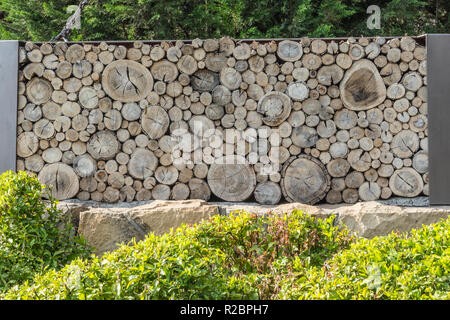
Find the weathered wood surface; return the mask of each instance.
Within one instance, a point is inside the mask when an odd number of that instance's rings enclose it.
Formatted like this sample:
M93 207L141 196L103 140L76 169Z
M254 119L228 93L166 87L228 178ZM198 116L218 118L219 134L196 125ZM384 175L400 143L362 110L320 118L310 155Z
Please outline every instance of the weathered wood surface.
M136 42L130 47L103 42L99 44L45 44L38 46L29 43L20 49L17 118L17 168L38 174L42 182L56 185L54 192L60 199L76 197L80 199L111 202L159 199L221 199L234 202L251 199L263 204L273 204L284 201L347 203L388 198L394 196L410 197L428 193L428 139L426 49L408 36L392 40L363 38L334 41L303 38L299 41L240 42L229 38L157 43ZM243 163L221 164L220 159L244 159Z

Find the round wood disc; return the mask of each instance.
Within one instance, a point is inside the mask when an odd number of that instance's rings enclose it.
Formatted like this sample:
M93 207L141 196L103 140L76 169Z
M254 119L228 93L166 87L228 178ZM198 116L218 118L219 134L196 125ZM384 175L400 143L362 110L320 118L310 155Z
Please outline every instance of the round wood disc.
M280 186L276 183L271 181L264 181L266 182L259 183L256 187L254 193L255 199L258 203L266 205L274 205L278 203L280 201L282 194Z
M277 126L289 117L291 110L291 100L286 94L279 92L273 91L266 94L259 100L258 104L257 111L265 116L262 120L266 124L270 126Z
M46 80L42 78L34 78L26 85L26 94L29 100L36 105L43 104L49 101L52 95L53 89L50 83Z
M162 107L158 106L151 106L146 109L142 115L142 127L144 131L148 134L151 139L158 139L164 135L167 130L169 126L169 117L166 111Z
M119 149L119 143L115 135L108 131L100 131L92 135L87 145L87 151L94 159L99 160L109 160L115 156Z
M409 167L405 167L395 171L391 177L389 181L389 186L393 193L398 196L405 197L413 197L417 196L422 192L423 188L423 182L422 178L419 173L413 169Z
M343 102L346 107L352 110L358 111L371 109L384 101L386 97L386 87L374 63L366 59L356 61L353 65L346 73L340 85L341 96Z
M72 198L78 193L79 189L79 179L74 170L69 166L65 164L61 163L56 163L45 166L38 175L38 180L45 185L51 189L51 193L53 197L59 200L63 200Z
M330 187L331 179L322 163L318 160L310 156L304 155L297 157L291 157L284 165L282 171L281 187L284 197L290 202L299 202L307 204L314 204L316 203L325 197Z
M302 47L300 43L289 40L284 40L279 43L278 46L277 54L282 60L291 62L299 60L302 56L303 55L303 51Z
M208 173L207 180L213 194L226 201L243 201L252 195L256 184L256 177L252 167L245 163L245 159L234 155L226 156L219 159L213 164L211 166Z
M201 92L205 92L212 91L219 83L219 76L218 74L211 71L205 69L201 69L194 73L191 77L191 85L193 89Z
M118 100L122 102L134 102L142 100L149 94L153 87L153 78L149 70L139 63L129 60L116 60L108 65L103 72L102 77L102 85L104 90L108 96L115 100Z

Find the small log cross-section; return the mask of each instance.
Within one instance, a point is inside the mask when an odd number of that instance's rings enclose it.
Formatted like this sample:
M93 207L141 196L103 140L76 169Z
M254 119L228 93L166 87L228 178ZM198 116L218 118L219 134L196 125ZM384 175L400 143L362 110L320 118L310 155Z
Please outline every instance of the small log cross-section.
M148 135L152 139L158 139L164 135L167 130L169 126L169 117L167 113L164 109L159 106L151 106L144 111L142 115L142 128Z
M119 143L115 135L108 131L99 131L92 136L89 141L87 145L87 151L94 159L99 160L108 160L114 157L118 153L119 149Z
M191 85L193 89L202 92L208 92L213 90L219 83L219 74L215 73L208 70L202 69L194 73L191 77Z
M147 178L153 176L158 164L158 160L154 153L149 150L141 148L137 148L132 154L130 159L128 163L128 171L131 176L137 179L145 180Z
M69 166L65 164L61 163L55 163L46 166L42 169L38 176L38 180L45 185L51 189L51 193L53 197L59 200L63 200L72 198L78 193L79 189L79 179L76 174L74 170ZM45 198L45 192L44 195Z
M245 163L245 159L238 156L230 155L219 159L211 165L208 173L207 180L213 194L226 201L243 201L250 197L255 188L256 182L256 176L252 167Z
M281 59L285 61L291 62L296 61L300 59L303 53L302 46L297 42L292 41L288 40L284 40L279 43L277 53L280 58Z
M393 193L398 196L405 197L414 197L418 195L422 192L423 188L423 180L419 173L413 169L408 167L403 168L395 171L391 177L389 181L389 186Z
M378 105L384 101L386 97L386 88L382 79L374 63L366 59L356 61L353 65L346 73L340 85L341 96L344 104L347 108L357 111L368 110Z
M285 120L289 117L291 110L291 101L289 97L285 94L280 92L270 92L266 94L259 100L257 110L260 113L264 115L263 119L262 119L264 123L270 126L278 126Z
M264 181L266 182L259 183L256 187L254 193L255 199L258 203L266 205L274 205L278 203L280 201L282 194L280 186L276 183L271 181Z
M134 102L139 101L145 98L153 88L153 78L149 70L139 63L129 60L117 60L108 65L103 72L102 79L102 85L104 90L112 99L121 101L122 102Z
M298 202L308 204L314 204L316 203L325 197L330 187L331 179L322 163L318 160L310 156L304 155L297 157L292 157L287 161L285 163L282 170L281 188L284 196L289 202Z

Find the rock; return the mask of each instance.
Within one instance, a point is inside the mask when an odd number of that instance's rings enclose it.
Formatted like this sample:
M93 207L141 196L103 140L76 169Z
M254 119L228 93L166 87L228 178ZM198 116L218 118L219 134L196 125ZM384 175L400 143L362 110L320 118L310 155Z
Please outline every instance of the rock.
M423 225L427 225L439 222L442 219L447 218L450 214L450 207L405 207L386 205L376 201L360 202L353 205L327 205L323 207L325 212L335 213L337 216L337 224L343 224L360 237L369 238L387 235L393 232L408 232L412 229L419 228Z
M72 200L59 203L57 208L61 208L66 215L70 214L73 223L99 256L116 248L118 243L127 243L134 238L138 241L144 239L145 235L150 232L160 235L169 232L171 228L175 229L183 224L194 224L218 214L229 215L243 210L260 215L288 213L296 209L317 218L325 219L335 214L335 225L344 225L357 235L366 238L387 235L393 232L408 232L414 228L419 228L423 225L436 223L450 215L450 207L428 207L426 197L410 198L408 202L390 201L381 201L359 202L353 205L339 204L334 205L324 204L313 206L300 203L288 203L276 205L262 205L255 203L221 202L213 202L209 203L202 200L167 201L161 200L113 204L106 204L97 202Z
M169 232L171 228L175 229L179 227L184 223L189 224L194 224L220 213L218 206L210 204L202 200L165 201L161 200L156 200L145 205L128 208L92 208L87 211L81 212L80 217L79 232L83 235L90 245L95 248L95 253L100 256L104 253L115 249L118 243L127 243L134 238L138 241L143 240L146 233L153 232L158 235Z

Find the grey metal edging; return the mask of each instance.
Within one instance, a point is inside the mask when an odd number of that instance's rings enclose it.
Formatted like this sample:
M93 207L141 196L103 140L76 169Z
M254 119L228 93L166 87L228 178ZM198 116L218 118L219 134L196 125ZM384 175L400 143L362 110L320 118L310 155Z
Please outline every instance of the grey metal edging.
M450 168L449 164L450 160L450 83L449 79L450 69L450 34L429 34L427 37L427 79L428 123L429 159L429 171L430 205L450 205Z
M0 41L0 127L0 174L6 171L11 170L15 171L16 167L16 150L17 120L18 77L18 53L19 41Z

